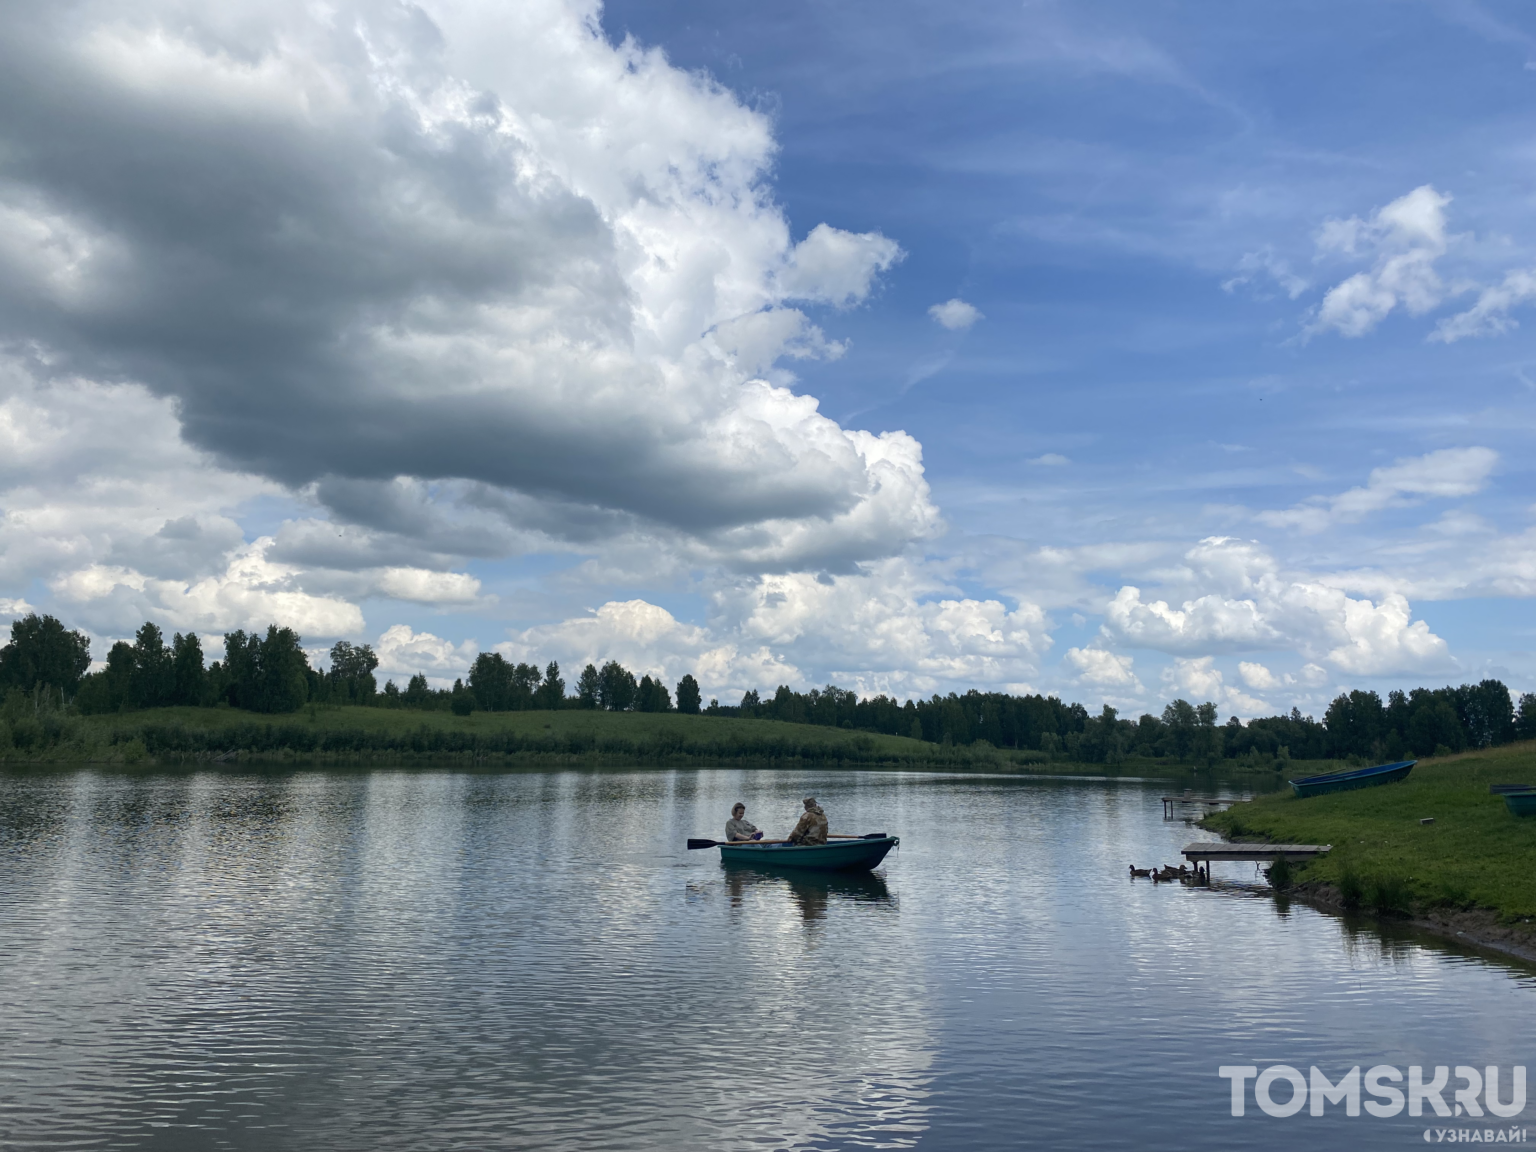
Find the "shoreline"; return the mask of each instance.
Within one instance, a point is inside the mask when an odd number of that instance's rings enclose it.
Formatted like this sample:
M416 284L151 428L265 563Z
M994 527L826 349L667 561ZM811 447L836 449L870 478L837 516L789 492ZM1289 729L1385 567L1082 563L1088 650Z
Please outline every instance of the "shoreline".
M0 770L104 768L142 770L256 767L327 768L394 768L504 770L633 768L647 770L731 768L742 769L829 768L851 770L957 773L1014 778L1109 781L1151 784L1210 777L1214 771L1185 765L1131 765L1121 772L1102 764L1074 762L1012 763L999 757L875 757L758 753L740 754L626 751L556 752L547 751L418 753L392 750L332 753L299 751L236 749L187 753L24 757L0 755ZM1217 768L1214 772L1226 786L1254 790L1271 781Z
M1197 825L1232 842L1333 845L1331 853L1293 866L1290 883L1275 895L1295 899L1326 912L1411 928L1451 942L1535 964L1536 956L1536 820L1512 815L1492 785L1536 782L1536 742L1528 741L1419 762L1405 780L1371 787L1298 799L1287 790L1263 795L1202 818Z
M957 745L855 729L772 720L663 713L608 712L582 709L532 710L456 715L446 711L313 705L295 713L257 714L234 709L177 707L101 715L49 714L0 743L0 765L160 764L168 767L195 764L390 764L524 768L545 767L854 767L975 771L994 774L1140 777L1184 781L1239 778L1251 792L1272 785L1279 777L1267 763L1263 770L1241 761L1221 762L1209 769L1171 760L1128 758L1116 764L1075 761L1035 750L998 747L984 741Z
M1427 910L1408 917L1387 916L1357 907L1346 907L1336 887L1313 881L1274 894L1275 898L1294 900L1341 919L1369 921L1373 927L1402 927L1434 936L1445 941L1480 951L1496 953L1502 960L1515 959L1536 966L1536 923L1523 932L1517 926L1501 923L1497 910L1484 908L1453 910Z

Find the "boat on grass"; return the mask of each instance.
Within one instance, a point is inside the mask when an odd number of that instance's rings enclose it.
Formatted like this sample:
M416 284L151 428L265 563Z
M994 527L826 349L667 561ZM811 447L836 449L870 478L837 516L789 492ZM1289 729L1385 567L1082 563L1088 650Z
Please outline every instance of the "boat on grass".
M753 867L788 868L833 872L849 872L868 871L879 865L890 850L899 844L899 838L882 834L873 834L867 837L830 839L827 844L806 846L777 842L748 841L719 844L722 862L728 865L745 865Z
M1523 791L1507 791L1502 793L1504 801L1509 811L1516 816L1529 816L1536 815L1536 787L1529 787Z
M1417 760L1409 760L1341 772L1317 775L1289 781L1296 796L1301 798L1398 782L1407 777Z

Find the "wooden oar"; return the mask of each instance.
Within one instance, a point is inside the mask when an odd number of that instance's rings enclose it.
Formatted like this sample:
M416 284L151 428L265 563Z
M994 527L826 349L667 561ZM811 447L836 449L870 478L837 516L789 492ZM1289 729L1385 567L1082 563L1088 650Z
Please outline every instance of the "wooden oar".
M689 838L686 845L689 850L705 849L723 845L740 846L779 844L791 843L788 839L772 840L718 841L700 838ZM829 838L860 840L879 839L887 838L885 833L874 833L860 836L847 834L830 834Z
M722 845L741 846L788 843L788 840L758 840L730 841L724 842L707 839L691 838L687 842L688 850L704 849Z

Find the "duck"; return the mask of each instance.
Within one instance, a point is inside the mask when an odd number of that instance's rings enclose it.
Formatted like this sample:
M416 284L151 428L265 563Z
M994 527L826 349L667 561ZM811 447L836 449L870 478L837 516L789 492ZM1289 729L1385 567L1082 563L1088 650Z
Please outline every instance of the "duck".
M1152 876L1152 870L1149 868L1143 869L1139 869L1131 865L1129 869L1131 877L1136 878L1146 878Z
M1163 881L1172 881L1181 877L1180 871L1173 868L1172 866L1164 865L1161 871L1157 874L1157 878Z

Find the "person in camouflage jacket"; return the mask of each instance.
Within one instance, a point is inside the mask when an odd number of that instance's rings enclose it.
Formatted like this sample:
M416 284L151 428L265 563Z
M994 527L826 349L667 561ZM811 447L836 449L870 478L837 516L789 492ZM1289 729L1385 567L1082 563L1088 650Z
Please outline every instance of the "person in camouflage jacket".
M806 846L826 844L828 840L828 822L825 812L817 803L814 797L807 797L804 801L805 810L796 826L787 839L792 844Z

